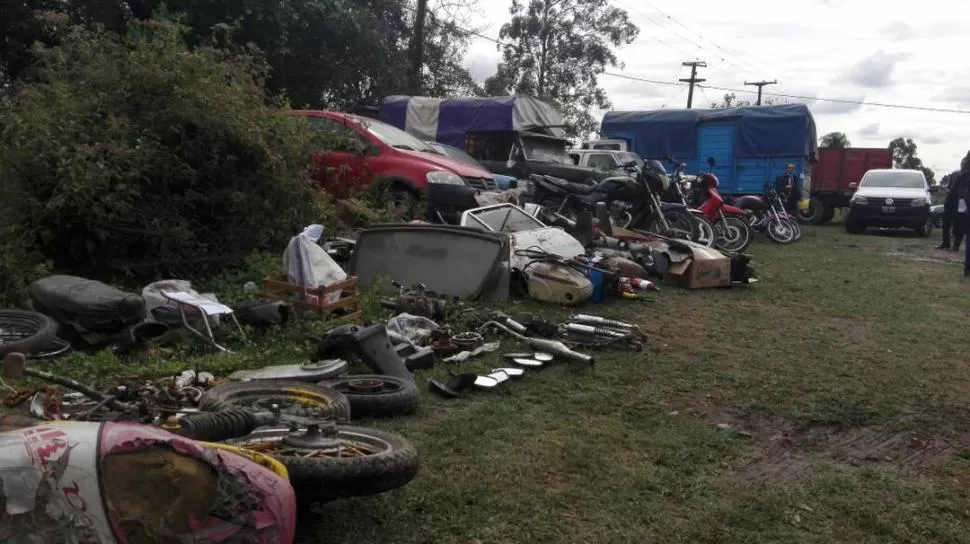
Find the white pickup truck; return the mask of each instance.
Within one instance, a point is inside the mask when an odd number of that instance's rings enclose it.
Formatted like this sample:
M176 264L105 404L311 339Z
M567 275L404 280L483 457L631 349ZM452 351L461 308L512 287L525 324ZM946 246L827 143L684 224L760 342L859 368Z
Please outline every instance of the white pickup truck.
M632 161L636 161L639 165L643 165L643 160L635 153L627 151L572 149L567 152L568 155L576 165L591 168L602 171L612 171L620 169L621 166Z

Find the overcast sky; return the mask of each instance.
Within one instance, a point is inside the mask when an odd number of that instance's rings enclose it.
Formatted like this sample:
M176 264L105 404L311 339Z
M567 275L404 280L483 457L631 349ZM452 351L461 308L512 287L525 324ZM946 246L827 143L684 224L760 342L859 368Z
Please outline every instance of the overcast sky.
M712 86L756 90L743 85L745 81L778 80L779 84L766 87L764 92L970 111L970 4L956 0L924 0L915 3L892 0L739 0L734 2L653 0L613 0L614 5L626 10L641 31L638 41L617 51L624 67L613 71L647 79L670 82L689 76L689 68L680 66L685 60L704 60L709 66L698 73ZM958 168L960 160L970 149L970 113L944 113L814 101L808 101L821 135L834 131L845 131L854 146L884 147L897 136L912 137L919 145L919 157L940 176ZM631 110L686 107L687 88L652 84L605 76L600 79L616 109ZM500 26L507 21L511 0L479 0L479 12L470 19L485 35L498 38ZM493 73L500 56L494 43L474 37L465 62L479 82ZM694 107L709 107L711 102L720 100L725 91L709 89L695 92ZM740 98L753 99L755 95L737 93Z

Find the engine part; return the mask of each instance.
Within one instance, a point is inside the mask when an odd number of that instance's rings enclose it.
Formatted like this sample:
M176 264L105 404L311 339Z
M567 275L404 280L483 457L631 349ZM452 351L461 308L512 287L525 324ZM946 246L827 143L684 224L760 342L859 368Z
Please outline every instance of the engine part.
M400 357L391 344L384 324L376 324L365 327L361 327L354 325L344 325L336 327L325 333L317 348L316 359L325 359L339 357L345 354L353 354L376 373L413 380L404 360Z
M451 339L452 344L457 346L464 351L472 351L480 347L484 344L484 339L481 334L473 332L465 332L453 336Z
M564 344L558 341L526 337L511 330L500 323L490 321L483 326L483 330L489 327L495 327L525 343L534 349L543 351L562 358L593 365L595 361L592 356L576 352L570 349Z
M457 297L447 298L427 288L423 283L407 288L396 282L391 283L400 289L398 297L381 299L381 305L385 308L390 309L399 314L404 313L424 317L440 322L447 322L450 317L461 310L462 305Z

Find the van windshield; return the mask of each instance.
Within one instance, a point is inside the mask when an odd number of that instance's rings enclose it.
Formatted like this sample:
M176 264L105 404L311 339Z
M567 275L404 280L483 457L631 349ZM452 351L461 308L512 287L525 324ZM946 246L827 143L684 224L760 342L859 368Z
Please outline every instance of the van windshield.
M870 171L866 173L860 183L860 187L900 188L917 189L922 189L926 187L922 173L918 171L908 170L894 170L892 171Z

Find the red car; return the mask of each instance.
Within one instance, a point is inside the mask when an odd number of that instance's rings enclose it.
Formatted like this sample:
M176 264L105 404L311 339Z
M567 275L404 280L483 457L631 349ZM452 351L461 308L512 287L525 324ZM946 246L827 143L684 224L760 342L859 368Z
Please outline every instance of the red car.
M412 210L421 192L430 183L469 186L479 188L494 184L492 174L484 169L441 154L417 138L391 125L372 119L355 115L327 111L295 110L291 114L307 118L313 125L334 134L336 145L331 149L320 153L315 160L322 168L322 183L327 190L336 196L341 196L349 188L362 188L378 182L386 186L393 205Z

